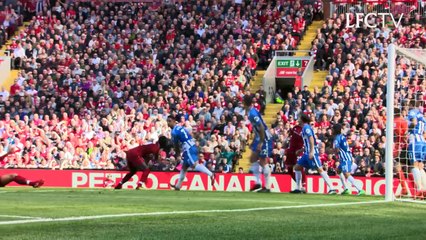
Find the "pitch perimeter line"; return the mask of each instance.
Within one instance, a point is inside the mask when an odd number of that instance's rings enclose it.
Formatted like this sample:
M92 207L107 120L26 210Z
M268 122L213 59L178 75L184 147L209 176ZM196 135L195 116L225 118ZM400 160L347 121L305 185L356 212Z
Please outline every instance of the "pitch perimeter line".
M301 208L320 207L328 207L341 206L358 205L380 203L384 203L384 200L377 200L379 201L355 202L336 203L322 204L298 205L288 206L265 207L259 208L233 209L204 210L182 211L160 212L135 213L117 214L87 216L56 218L31 219L25 220L20 220L0 222L0 225L10 225L32 223L53 222L76 221L110 218L132 217L147 216L174 215L186 214L205 213L223 213L246 212L257 211L270 210L295 209Z
M15 215L0 215L0 217L9 218L14 218L29 219L42 219L44 218L38 217L25 216Z

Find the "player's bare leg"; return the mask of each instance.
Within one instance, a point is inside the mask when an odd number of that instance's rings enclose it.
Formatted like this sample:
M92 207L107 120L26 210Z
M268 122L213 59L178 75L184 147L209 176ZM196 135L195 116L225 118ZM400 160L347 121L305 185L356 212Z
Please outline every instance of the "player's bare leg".
M138 190L142 188L142 184L146 184L150 171L149 167L148 169L143 170L141 174L140 180L137 185L136 190Z
M249 190L252 191L253 191L261 189L262 187L260 176L261 170L261 166L259 162L258 161L259 157L257 152L252 152L251 156L250 157L251 166L250 169L253 174L254 174L256 182L254 186Z
M174 185L175 184L170 184L170 187L175 190L178 191L181 189L181 186L186 176L187 170L188 172L188 167L184 164L182 167L181 171L180 172L178 182Z
M132 176L138 171L134 170L131 170L130 172L126 174L124 178L115 186L115 189L122 189L123 184L125 183L132 178Z
M295 179L296 183L296 187L294 191L293 189L290 193L303 193L302 189L302 185L301 183L302 179L302 175L303 167L298 164L295 164L293 170L294 168Z
M365 192L359 184L357 183L356 182L352 175L348 172L344 174L344 176L349 182L353 186L357 189L358 193L358 195L365 195Z
M269 158L260 158L259 162L261 166L262 171L264 176L265 181L265 185L259 192L269 193L270 191L270 176L271 174L269 165L267 159Z
M343 189L342 193L340 194L345 195L351 194L347 186L346 178L344 173L339 169L337 169L337 173L341 181L341 182Z
M335 194L338 192L332 187L330 179L327 173L328 172L326 172L321 168L323 167L318 167L320 168L317 168L318 173L320 174L325 181L327 185L329 188L328 194Z
M422 162L420 162L419 165L421 180L422 185L423 197L426 197L426 173L424 167L424 163Z
M5 186L11 182L16 182L17 184L24 185L33 186L31 187L37 188L43 185L44 183L45 182L41 179L36 181L31 181L17 174L5 174L7 175L0 176L0 187L4 187Z
M415 189L415 194L414 192L415 197L423 197L422 186L421 173L420 166L420 162L415 161L413 164L412 170L411 171L413 176Z
M138 190L142 188L142 184L146 184L148 177L150 173L150 170L148 166L145 162L143 162L140 170L142 171L141 176L139 179L139 181L137 185L136 190Z
M404 196L408 194L408 186L404 171L402 170L402 166L399 162L396 166L397 177L401 186L401 195Z
M294 181L296 182L295 172L294 167L295 169L295 165L288 165L287 168L288 172L291 176ZM301 181L302 186L301 187L301 191L305 191L306 185L306 175L305 171L301 171L302 176Z
M201 164L197 162L192 167L195 171L201 172L209 176L211 181L211 185L214 186L215 178L215 173L212 172L203 165L205 164Z

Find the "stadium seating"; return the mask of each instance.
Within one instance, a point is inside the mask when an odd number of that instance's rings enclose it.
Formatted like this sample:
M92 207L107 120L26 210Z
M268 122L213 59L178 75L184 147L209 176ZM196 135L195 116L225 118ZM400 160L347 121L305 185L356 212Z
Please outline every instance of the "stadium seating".
M1 167L108 169L114 168L114 163L123 156L123 150L136 145L156 140L160 134L170 135L164 120L168 114L179 115L196 138L207 165L213 170L225 172L236 171L239 158L245 150L251 127L241 114L240 99L249 89L252 94L260 87L259 78L255 79L257 69L266 67L274 50L294 48L312 19L312 8L297 1L275 5L271 2L254 1L247 5L235 4L231 1L200 4L196 9L190 1L172 5L152 6L134 3L109 3L101 5L90 2L76 2L41 11L35 16L24 15L24 19L31 19L24 31L15 37L15 41L6 48L14 53L13 66L21 71L0 104L0 114L3 126L0 138L17 143L21 150L1 163ZM154 164L157 170L173 169L177 162L171 155L162 161ZM265 103L258 93L256 106L263 111ZM25 56L16 58L22 46Z
M348 137L358 168L355 173L367 174L376 173L383 173L383 164L377 165L371 159L377 157L384 161L385 133L384 124L386 117L384 105L385 99L384 88L385 84L382 80L386 73L386 67L385 63L387 58L386 46L391 41L405 48L425 48L426 44L424 36L426 28L416 22L405 21L400 28L392 30L388 29L357 31L349 29L344 29L346 16L342 14L326 21L324 25L318 29L318 33L312 43L312 50L317 62L317 70L311 85L308 91L295 90L290 97L282 96L285 100L281 113L282 117L273 125L276 132L286 131L295 123L288 120L291 115L294 120L300 112L312 114L317 126L316 130L321 147L326 147L326 154L332 146L331 131L329 127L321 124L323 118L332 123L341 123L348 126L350 130ZM401 74L406 81L412 81L415 76L419 84L425 79L425 71L421 69L412 75L404 68ZM283 156L281 155L278 159L284 170ZM330 166L329 175L334 171L335 166ZM369 151L358 151L367 148ZM392 41L391 34L396 38ZM406 117L407 111L405 111L403 117ZM415 14L413 20L418 19ZM277 134L275 139L280 139ZM280 143L285 142L285 137ZM382 169L377 172L378 167ZM407 38L403 36L411 36Z

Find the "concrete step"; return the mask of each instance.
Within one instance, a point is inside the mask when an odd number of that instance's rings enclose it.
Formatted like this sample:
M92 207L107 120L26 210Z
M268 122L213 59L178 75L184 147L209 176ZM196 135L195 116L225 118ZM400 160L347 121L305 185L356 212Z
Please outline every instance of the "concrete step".
M263 76L266 72L266 70L256 70L256 74L254 75L258 76L262 76L263 78Z

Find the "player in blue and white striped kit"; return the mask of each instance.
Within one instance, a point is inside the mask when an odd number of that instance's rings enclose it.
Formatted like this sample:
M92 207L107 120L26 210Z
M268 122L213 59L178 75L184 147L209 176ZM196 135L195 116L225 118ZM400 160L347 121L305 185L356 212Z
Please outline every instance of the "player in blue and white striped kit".
M422 113L414 117L410 116L411 123L409 129L409 143L407 151L408 151L408 157L410 161L412 166L412 170L411 170L417 190L420 191L426 190L426 186L423 186L422 181L422 173L424 176L424 170L421 163L426 160L426 141L424 137L425 129L425 124Z
M340 178L342 182L342 186L344 187L344 192L343 190L342 195L351 194L347 187L346 182L346 178L358 191L358 195L365 195L365 191L356 183L354 178L351 175L352 163L353 157L348 145L346 137L342 133L342 126L339 124L335 124L333 127L333 133L335 137L334 144L334 148L339 157L340 164L338 168L338 173Z
M323 170L322 165L319 158L319 153L316 138L313 130L310 124L310 117L302 113L299 118L299 123L302 128L302 136L304 143L304 153L302 157L298 161L294 168L295 172L296 184L296 189L290 192L293 193L302 193L301 188L301 181L302 175L301 171L305 168L314 169L322 176L329 188L329 194L336 194L336 190L332 188L331 182L329 177L327 173Z
M174 144L174 148L176 152L176 156L180 156L181 151L182 149L182 159L183 163L182 167L178 181L176 185L170 184L171 188L179 191L184 180L187 172L190 167L197 171L207 174L211 179L212 186L214 183L215 175L210 171L202 164L198 164L198 150L194 140L188 131L182 126L177 124L175 118L170 115L167 119L168 126L172 129L171 136Z
M243 100L245 109L246 112L255 132L255 137L250 147L252 154L250 158L251 166L251 170L256 178L256 184L249 191L254 191L260 189L260 192L270 192L270 174L271 176L269 165L267 161L272 154L273 143L271 134L261 115L252 105L253 98L249 95L245 95ZM262 188L260 177L261 172L263 173L265 180L265 186Z

